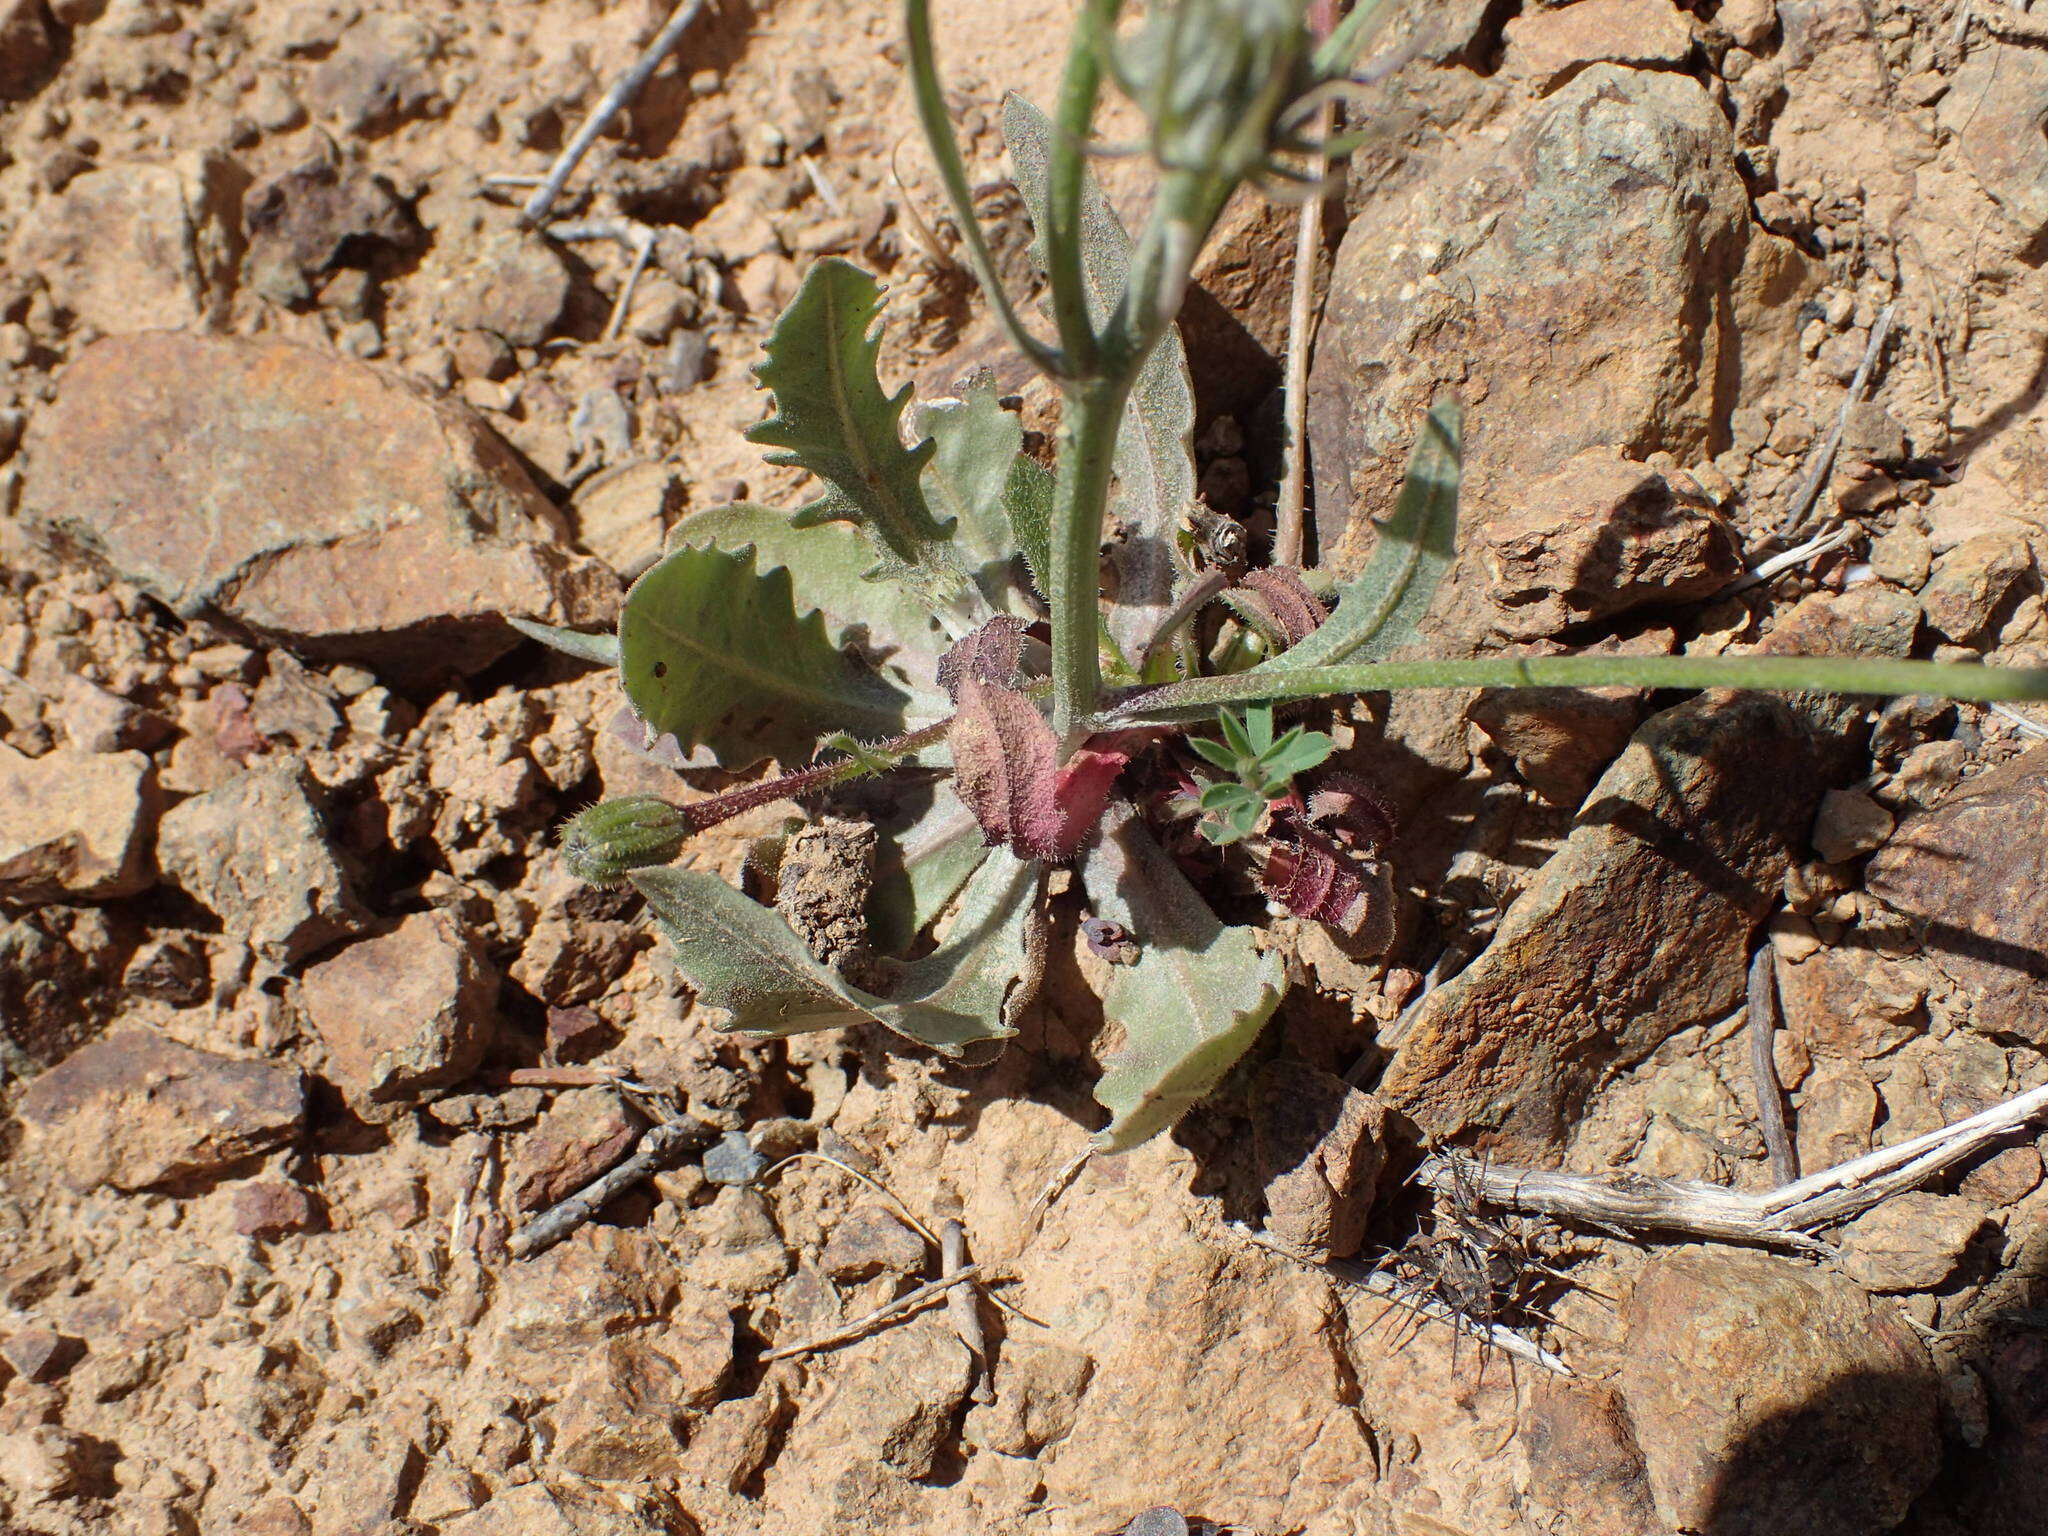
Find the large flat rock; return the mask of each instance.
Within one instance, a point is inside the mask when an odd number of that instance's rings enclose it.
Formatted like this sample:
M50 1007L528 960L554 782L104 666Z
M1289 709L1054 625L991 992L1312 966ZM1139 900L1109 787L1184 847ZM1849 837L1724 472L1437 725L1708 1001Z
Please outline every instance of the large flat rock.
M562 522L503 442L466 408L364 363L291 344L153 332L104 339L87 348L62 378L56 400L31 423L22 509L29 520L189 616L210 610L310 659L355 661L423 681L484 666L516 642L506 612L570 624L602 623L614 610L618 584L599 563L570 552Z

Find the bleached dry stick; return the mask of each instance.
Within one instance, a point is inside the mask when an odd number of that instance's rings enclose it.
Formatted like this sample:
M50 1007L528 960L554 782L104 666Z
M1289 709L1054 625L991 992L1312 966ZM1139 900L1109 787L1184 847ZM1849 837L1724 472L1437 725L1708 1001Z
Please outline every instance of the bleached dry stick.
M1418 1169L1417 1180L1435 1191L1461 1184L1484 1202L1510 1211L1550 1215L1621 1230L1673 1232L1721 1240L1767 1244L1820 1253L1829 1248L1811 1232L1849 1219L1895 1195L1911 1190L2048 1113L2048 1088L2042 1086L1954 1124L1763 1193L1742 1193L1716 1185L1622 1173L1602 1176L1508 1167L1453 1153L1433 1155Z
M524 1259L560 1241L591 1220L605 1204L629 1187L664 1167L675 1156L710 1145L718 1136L714 1127L691 1118L658 1123L646 1133L633 1155L515 1232L507 1247L514 1259Z
M992 1402L995 1397L988 1378L986 1341L977 1304L978 1292L974 1286L957 1286L949 1292L947 1298L948 1318L956 1334L972 1356L975 1379L971 1395L974 1401L981 1403ZM965 1226L956 1219L948 1218L942 1225L942 1277L952 1277L968 1264Z
M1828 478L1845 435L1850 412L1865 396L1874 370L1890 331L1897 307L1895 303L1886 305L1873 327L1864 353L1829 437L1811 462L1794 498L1791 509L1778 531L1780 537L1792 537L1801 531Z
M1243 1224L1229 1223L1229 1229L1257 1247L1323 1273L1343 1283L1365 1289L1409 1311L1473 1335L1508 1354L1570 1378L1574 1373L1561 1357L1505 1326L1480 1322L1467 1318L1445 1303L1412 1286L1392 1274L1345 1261L1312 1262Z
M813 1339L768 1351L759 1357L762 1364L793 1357L857 1339L874 1328L899 1319L935 1301L952 1288L975 1280L982 1272L979 1265L967 1265L937 1280L929 1282L838 1330Z
M683 0L645 51L606 93L551 166L543 182L521 210L522 221L532 228L541 225L582 158L615 116L636 96L702 9L704 0Z
M1774 1040L1779 1023L1774 946L1766 939L1752 959L1747 981L1747 1030L1753 1085L1758 1103L1759 1127L1768 1150L1774 1177L1783 1185L1796 1180L1799 1175L1797 1152L1788 1123L1783 1091L1776 1068Z

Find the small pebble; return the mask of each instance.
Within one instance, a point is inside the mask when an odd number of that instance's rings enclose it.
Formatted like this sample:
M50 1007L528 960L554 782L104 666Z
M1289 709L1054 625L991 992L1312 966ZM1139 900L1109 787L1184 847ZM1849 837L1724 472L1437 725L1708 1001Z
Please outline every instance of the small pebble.
M714 1184L747 1185L769 1167L768 1160L755 1149L743 1133L729 1130L720 1141L705 1153L702 1164L705 1177Z

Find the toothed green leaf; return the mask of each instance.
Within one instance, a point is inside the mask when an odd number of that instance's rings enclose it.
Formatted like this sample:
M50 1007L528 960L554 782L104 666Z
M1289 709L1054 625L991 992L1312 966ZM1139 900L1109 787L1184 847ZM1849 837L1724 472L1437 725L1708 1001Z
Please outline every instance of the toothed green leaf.
M800 466L827 482L829 492L794 514L797 528L839 521L854 523L871 533L892 564L919 577L933 593L960 587L963 580L947 546L948 534L928 507L919 481L934 450L928 439L909 449L902 446L900 420L912 386L885 395L878 379L880 287L870 275L836 257L815 263L772 333L756 377L774 393L775 414L747 433L749 440L781 450L767 455L769 463Z
M1192 443L1196 409L1185 349L1176 326L1170 326L1137 376L1119 433L1114 462L1118 489L1113 509L1123 525L1124 538L1110 549L1118 577L1117 600L1109 613L1109 629L1121 648L1133 656L1173 603L1178 570L1172 548L1182 519L1195 502L1196 474ZM1131 245L1127 232L1092 173L1085 169L1081 209L1082 266L1090 318L1100 329L1121 299L1128 279ZM1031 103L1013 92L1004 98L1003 127L1016 183L1037 234L1032 250L1043 270L1054 124Z
M845 658L828 636L824 619L815 609L799 616L787 567L759 570L752 547L736 551L684 548L670 554L633 584L622 610L619 631L622 679L632 707L658 733L673 733L686 754L701 742L710 746L725 768L740 768L766 757L798 762L809 756L819 737L840 728L869 739L902 733L910 696Z
M1104 1000L1105 1015L1125 1029L1126 1048L1111 1059L1094 1095L1114 1116L1095 1144L1103 1151L1126 1151L1164 1130L1210 1093L1253 1042L1285 991L1285 971L1277 954L1258 952L1251 927L1225 927L1127 807L1118 807L1083 867L1083 880L1096 915L1123 925L1140 948L1135 964L1115 967Z
M752 545L757 551L757 571L786 567L792 576L794 598L801 608L816 608L825 616L829 635L835 645L845 645L851 628L865 628L871 650L898 648L934 662L953 642L934 614L931 603L896 581L868 576L884 557L863 529L843 522L799 528L787 514L759 505L744 503L695 513L679 523L669 536L669 548L714 547L731 551ZM928 681L931 667L917 667L920 682Z
M1256 671L1289 671L1346 660L1356 662L1381 660L1417 638L1418 629L1454 556L1462 451L1462 411L1455 400L1445 400L1430 409L1413 449L1393 516L1379 527L1374 550L1362 574L1342 587L1335 612L1321 627Z
M1001 407L993 384L983 379L967 387L959 400L926 404L918 414L918 424L936 448L925 475L926 498L934 510L951 518L954 543L989 602L1012 613L1028 611L1018 600L1014 562L1019 553L1031 555L1014 515L1019 499L1027 520L1038 510L1036 493L1043 484L1045 521L1049 526L1051 482L1039 465L1022 455L1022 426L1017 416ZM1042 552L1046 535L1042 527L1035 536Z
M707 872L672 868L639 870L632 876L670 944L678 970L705 1004L731 1015L721 1028L760 1037L777 1037L873 1020L949 1056L970 1043L1005 1038L1016 1031L1003 1015L1013 990L1027 968L1028 926L1036 917L1039 870L1000 850L994 851L969 883L952 930L932 954L901 968L899 984L888 999L866 992L816 960L784 919Z

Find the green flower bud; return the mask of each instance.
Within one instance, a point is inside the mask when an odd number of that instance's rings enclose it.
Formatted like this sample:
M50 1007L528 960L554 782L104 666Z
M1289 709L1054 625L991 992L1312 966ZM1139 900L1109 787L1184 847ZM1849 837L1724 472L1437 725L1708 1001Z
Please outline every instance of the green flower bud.
M561 836L565 864L576 878L598 885L618 884L633 869L672 862L695 829L685 810L654 795L636 795L600 803L580 813L564 826Z

